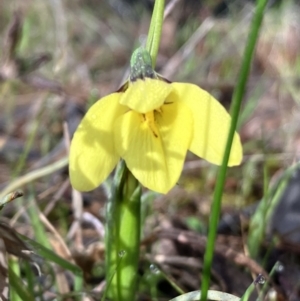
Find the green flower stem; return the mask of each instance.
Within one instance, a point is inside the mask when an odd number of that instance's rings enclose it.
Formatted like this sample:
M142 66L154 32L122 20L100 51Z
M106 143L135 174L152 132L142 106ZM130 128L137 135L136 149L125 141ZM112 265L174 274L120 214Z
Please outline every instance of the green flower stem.
M14 273L14 276L20 278L20 268L19 263L17 258L10 258L9 261L9 270ZM21 297L19 296L18 291L15 287L11 287L10 292L10 300L18 301L22 301Z
M165 1L163 0L156 0L155 2L150 24L148 36L147 38L146 49L150 54L152 59L152 67L154 68L156 64L156 60L159 48L162 29L164 14Z
M257 0L256 10L253 18L249 36L246 46L237 85L234 91L231 111L232 115L232 121L227 141L224 157L218 175L214 195L210 220L209 225L209 229L207 245L204 257L204 263L201 292L202 292L201 301L207 301L207 293L209 288L211 268L214 251L215 242L221 206L222 197L226 175L228 162L232 143L237 124L240 108L246 85L257 40L267 2L267 0Z
M107 205L107 212L106 235L105 241L106 247L106 269L107 293L112 300L123 301L134 300L137 289L137 274L139 255L141 220L141 187L137 180L135 179L126 166L123 160L118 165L114 179L112 190L112 194ZM152 61L152 67L155 67L160 41L162 29L164 8L165 4L165 0L156 0L151 20L147 42L146 49L150 54ZM132 59L136 60L136 56Z
M137 289L137 283L140 240L140 218L141 188L137 180L135 179L126 166L124 161L121 161L117 168L112 189L112 194L107 206L106 250L106 280L109 285L108 290L108 295L112 300L121 301L134 300Z

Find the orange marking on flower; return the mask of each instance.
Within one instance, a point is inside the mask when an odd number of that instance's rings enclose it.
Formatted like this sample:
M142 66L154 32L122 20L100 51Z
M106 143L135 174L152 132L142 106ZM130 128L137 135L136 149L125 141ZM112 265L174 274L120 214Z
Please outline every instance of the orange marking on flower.
M154 111L150 111L152 112L149 112L145 114L143 114L143 116L147 126L152 132L155 137L158 138L159 134L157 127L155 122Z

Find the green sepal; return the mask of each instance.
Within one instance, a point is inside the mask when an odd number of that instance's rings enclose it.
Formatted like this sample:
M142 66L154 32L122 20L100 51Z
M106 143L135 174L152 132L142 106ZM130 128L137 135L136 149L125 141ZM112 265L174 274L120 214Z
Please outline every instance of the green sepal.
M130 74L130 79L131 81L135 81L138 79L152 78L156 78L156 74L152 67L152 60L150 54L145 48L141 47L140 47L134 51L131 57L130 64L131 71Z

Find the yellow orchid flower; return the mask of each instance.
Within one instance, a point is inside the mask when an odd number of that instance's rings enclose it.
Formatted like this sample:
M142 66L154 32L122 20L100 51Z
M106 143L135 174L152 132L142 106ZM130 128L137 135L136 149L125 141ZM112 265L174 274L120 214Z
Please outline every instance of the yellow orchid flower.
M212 95L195 85L187 83L169 83L157 75L152 69L150 56L146 50L140 48L132 55L130 79L121 91L107 95L94 104L87 112L77 129L71 142L69 167L72 186L79 191L89 191L94 189L98 186L107 178L121 158L125 161L128 168L143 186L161 193L167 193L177 182L181 174L186 154L188 150L210 162L219 165L221 164L231 122L231 118L224 108ZM235 133L228 166L240 165L242 158L242 148L239 135Z

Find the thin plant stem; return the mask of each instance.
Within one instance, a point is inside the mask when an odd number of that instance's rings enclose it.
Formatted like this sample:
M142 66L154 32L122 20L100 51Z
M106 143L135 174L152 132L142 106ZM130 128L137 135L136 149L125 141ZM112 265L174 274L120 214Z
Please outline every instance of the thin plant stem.
M277 205L289 182L290 178L295 171L300 165L299 161L298 163L288 168L283 174L276 182L267 192L261 200L260 199L259 205L251 219L249 227L249 233L247 243L249 253L252 258L256 258L259 251L259 247L264 237L265 230L265 226L269 221L276 205Z
M108 295L114 300L122 301L133 300L136 293L137 285L140 237L140 220L141 214L140 210L141 188L138 182L129 171L124 161L120 161L115 176L112 188L112 194L107 205L106 244L106 277L110 287L108 287Z
M108 296L115 300L121 301L134 300L136 294L137 288L138 267L140 242L141 220L141 186L128 169L124 161L121 161L117 168L112 187L112 193L107 206L106 240L105 238L106 250L106 279L108 284L107 291ZM156 0L155 3L150 25L146 48L150 54L152 61L152 67L155 67L162 29L164 8L165 3L164 0Z
M221 207L221 204L229 157L230 155L231 147L238 120L240 108L246 85L251 66L251 64L263 17L265 8L267 4L268 0L258 0L257 3L252 23L248 40L246 45L237 85L234 91L231 110L232 120L222 164L219 170L216 184L212 206L211 216L209 224L209 230L206 250L204 257L204 264L201 291L201 301L207 301L207 294L209 287L212 263L216 236Z
M105 248L106 252L105 261L106 279L107 285L105 294L107 294L111 297L113 296L117 296L118 293L116 289L116 282L114 281L118 262L117 251L118 251L118 247L116 243L118 235L117 230L116 222L117 208L117 203L120 196L120 188L123 184L124 180L123 177L126 166L124 161L121 161L117 166L111 188L111 194L108 200L106 207L106 220L105 243Z
M162 30L163 21L164 17L164 13L165 1L163 0L156 0L154 6L153 12L150 25L149 30L146 46L147 51L149 52L152 59L152 67L154 68L156 64L156 61L159 48Z
M9 261L9 266L14 273L15 273L16 277L19 277L20 279L20 268L19 263L17 258L10 258ZM11 287L10 292L10 300L17 301L22 301L21 297L19 296L18 291L14 288L16 287Z
M118 216L118 236L117 240L118 248L118 255L121 259L117 267L117 283L119 295L118 300L122 301L133 300L135 299L137 289L138 269L140 245L140 231L141 227L140 223L141 213L140 209L141 199L141 186L128 169L127 169L125 174L126 180L123 189L123 199L118 204L118 208L117 212Z

